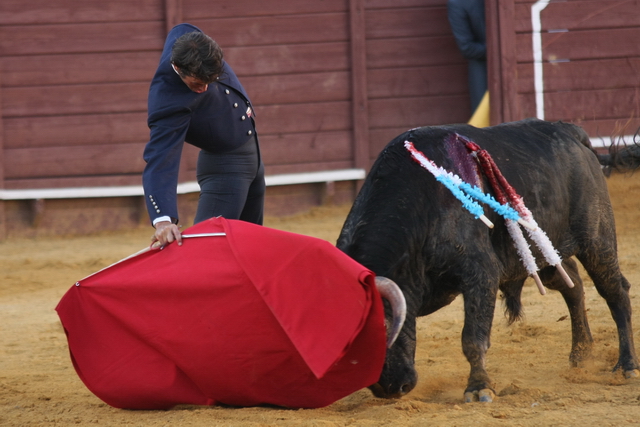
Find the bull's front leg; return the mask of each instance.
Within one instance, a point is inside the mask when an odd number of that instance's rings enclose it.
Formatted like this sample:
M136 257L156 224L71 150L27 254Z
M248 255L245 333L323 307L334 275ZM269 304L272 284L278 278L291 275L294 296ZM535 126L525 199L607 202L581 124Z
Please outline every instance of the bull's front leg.
M464 325L462 333L462 349L470 365L470 374L464 396L465 402L479 401L484 402L492 402L495 395L492 382L485 368L485 357L490 345L490 336L495 307L497 291L497 286L493 289L488 289L485 281L484 287L476 286L471 286L467 292L463 292L465 316Z

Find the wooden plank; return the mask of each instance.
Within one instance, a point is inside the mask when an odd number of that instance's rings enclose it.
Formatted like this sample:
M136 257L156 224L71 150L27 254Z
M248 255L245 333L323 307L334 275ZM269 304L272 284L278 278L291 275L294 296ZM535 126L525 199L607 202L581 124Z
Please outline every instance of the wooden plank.
M83 235L114 230L132 230L144 223L151 230L145 213L140 208L142 203L139 198L129 197L118 198L114 197L98 199L47 200L45 204L45 210L38 225L33 224L33 214L28 205L32 205L33 201L7 201L9 209L8 213L12 226L9 232L9 238L38 238L46 236L56 236Z
M637 42L640 37L640 27L634 28L611 28L604 30L573 31L558 33L542 33L542 53L545 61L556 61L636 57L640 56L640 46ZM531 34L518 34L515 39L518 46L517 61L523 63L532 61Z
M5 121L2 101L4 96L3 81L3 76L0 72L0 156L0 189L4 188L5 173L5 169L6 157L4 156L5 150L5 136L4 123ZM3 217L3 213L2 206L0 206L0 241L3 234Z
M346 101L334 102L260 106L256 108L257 114L257 129L261 141L271 135L280 136L288 134L309 133L319 135L324 132L345 131L351 131L352 127L351 120L351 103Z
M54 177L42 177L22 178L7 180L5 189L16 190L30 189L67 188L100 187L105 186L119 186L142 185L140 172L135 174L121 175L112 174L101 176L76 176Z
M401 134L408 130L405 126L399 126L401 127L396 127L375 129L371 130L370 137L371 142L369 155L371 164L375 160L382 151L387 144L396 137Z
M184 3L183 8L183 14L185 21L192 22L197 19L209 18L242 17L247 15L256 16L289 15L315 13L347 12L348 8L347 0L333 0L313 1L309 2L297 0L264 0L260 1L250 0L237 0L213 3L209 0L191 0Z
M5 188L5 170L4 165L6 161L4 143L4 122L2 106L3 92L3 76L0 71L0 156L0 189ZM5 208L5 202L0 199L0 241L6 239L7 235L7 230Z
M269 135L260 136L261 151L264 163L269 167L275 165L287 165L299 163L346 161L352 161L352 136L349 130L344 131L301 133L291 134Z
M366 0L365 5L366 9L395 9L413 7L419 7L426 6L430 7L437 6L441 6L446 3L446 0Z
M276 165L291 165L318 162L352 162L352 130L339 131L296 133L266 134L260 133L259 139L263 161L268 169ZM182 156L184 163L181 167L181 171L185 171L192 176L195 172L199 150L189 144L185 144ZM192 177L181 179L181 181L194 180ZM141 145L139 156L142 156L143 145Z
M369 123L369 103L367 89L367 81L366 30L364 0L350 0L351 57L352 92L351 90L353 123L353 165L358 168L368 169Z
M164 23L160 21L143 21L139 22L118 22L75 24L51 24L28 26L0 26L0 51L5 56L26 56L40 54L61 54L91 52L117 52L147 50L161 50L164 42Z
M575 1L550 2L541 14L541 21L542 31L565 29L571 30L582 29L604 29L640 26L640 0L605 1L597 0ZM531 32L531 3L515 5L515 28L517 32Z
M173 27L183 22L183 4L182 0L164 0L164 10L165 28L167 35Z
M198 155L200 151L198 148L189 144L183 144L182 153L180 161L180 164L178 180L179 182L183 182L194 181ZM142 156L143 151L140 151L140 156Z
M467 63L439 66L407 68L383 69L374 69L368 71L368 92L370 98L409 97L414 96L434 96L448 94L468 94L467 69Z
M260 106L256 107L257 125L259 135L292 133L315 132L348 130L352 129L351 108L351 102L342 101L338 102L310 103Z
M0 71L7 77L5 87L25 86L42 85L82 84L95 83L119 83L142 82L148 86L158 65L160 50L153 51L86 53L60 55L8 56L0 64ZM224 49L226 59L244 83L246 76L266 76L281 83L284 79L277 79L273 74L287 74L345 71L350 70L348 43L324 43L309 45L285 45ZM44 62L48 67L41 67Z
M5 56L0 63L0 71L3 75L4 87L29 86L46 86L70 84L107 83L118 83L139 81L150 82L156 70L160 56L160 50L154 51L85 53L53 55Z
M613 135L633 135L640 126L640 118L637 117L629 120L620 119L604 120L580 120L570 121L580 126L592 137L609 137ZM371 130L371 159L375 159L385 146L394 138L407 130L405 127L387 128Z
M294 173L316 172L330 170L348 169L353 166L353 162L350 159L345 161L323 162L302 163L298 163L282 165L270 165L265 167L266 173L270 175Z
M587 91L577 91L553 92L545 94L545 118L550 121L559 120L570 121L596 119L616 119L623 120L640 116L640 93L635 89L614 89ZM535 116L535 100L533 94L519 94L518 100L524 114L530 116Z
M13 96L13 102L6 106L10 116L7 120L7 140L10 147L21 146L25 147L86 144L87 142L144 141L149 137L146 125L146 99L149 83L132 83L94 86L90 85L82 86L53 86L44 93L40 87L7 89ZM279 104L296 103L306 103L349 100L350 74L346 72L329 72L291 75L284 79L263 76L243 78L243 82L256 106L259 118L258 123L262 122L261 111L265 103ZM70 90L79 93L71 97L68 95ZM67 103L61 103L59 99L66 99ZM132 108L139 111L126 112Z
M487 11L488 76L489 90L491 98L490 107L490 122L494 124L516 120L522 118L516 98L517 90L516 59L516 44L514 44L513 10L514 0L499 1L495 0L486 0Z
M242 83L254 104L258 106L274 104L302 103L336 101L345 101L350 100L350 80L351 74L347 71L326 71L328 72L304 73L281 75L259 76L246 76L241 78Z
M325 43L281 45L249 47L239 47L226 49L223 47L225 58L241 78L247 75L263 75L286 74L350 70L349 57L349 44L345 42L330 42Z
M280 134L260 134L260 141L262 157L269 174L274 174L271 169L275 166L294 165L318 162L327 163L340 162L348 165L343 168L352 168L352 130L338 131ZM192 177L183 180L192 180L196 169L197 155L200 150L186 143L182 154L186 167L181 167Z
M189 22L196 26L218 42L223 49L232 47L251 46L266 46L284 44L340 42L348 41L348 15L344 12L337 13L278 15L259 17L245 17L241 15L237 17L226 19L209 19L201 17L190 19Z
M602 136L603 137L609 137L612 135L633 135L640 127L640 118L637 117L632 119L592 120L574 120L576 121L566 120L572 122L582 127L592 137ZM394 138L407 130L404 126L396 128L390 128L376 129L371 131L371 159L374 160L386 145Z
M500 67L502 76L501 83L503 86L501 105L502 113L502 120L509 122L523 118L517 102L517 88L516 59L519 46L514 42L515 38L514 36L515 32L513 20L514 10L514 0L498 1L498 15L500 22Z
M636 134L640 129L640 118L634 117L635 118L623 119L609 119L599 120L589 119L572 121L576 124L582 127L590 136L592 138L618 137L632 135ZM640 143L640 138L635 139ZM632 141L627 140L627 144Z
M454 38L450 35L435 37L419 37L391 39L368 40L367 45L367 69L384 68L409 67L443 65L460 63L463 59L456 45Z
M286 164L265 164L265 170L267 175L288 174L299 173L318 172L345 169L351 169L353 166L353 161L349 159L347 160L342 160L318 162L314 161L306 163L301 162ZM195 168L189 170L192 182L195 178Z
M635 88L639 87L640 65L640 57L633 58L590 60L543 64L544 87L545 91L609 89L626 88ZM532 64L518 64L518 93L524 93L533 92L534 88L533 83L534 73Z
M132 113L121 113L90 115L19 117L5 119L4 127L5 143L5 148L21 148L67 146L129 143L133 142L146 143L149 137L149 130L146 123L147 117L146 112L136 112Z
M267 187L265 202L265 215L270 216L288 216L305 212L320 205L332 204L336 205L353 203L356 192L354 183L350 181L334 182L331 192L327 192L327 185L320 183L271 187Z
M41 87L27 87L5 88L4 107L5 117L32 116L45 116L83 114L137 112L146 111L149 82L134 82L129 83L92 84L84 85L58 85L49 87L45 90Z
M0 5L0 25L40 25L44 23L57 23L64 24L71 23L104 22L147 21L152 20L159 21L163 19L163 6L161 1L155 0L137 0L133 2L129 0L91 1L62 1L40 0L1 0Z
M195 174L197 163L197 159L199 154L201 150L194 146L185 143L183 146L182 155L182 160L184 161L181 165L181 171L186 170L191 171ZM183 179L182 175L179 179L180 182L193 181L193 175L190 176ZM142 156L142 150L141 153Z
M29 148L13 148L4 150L5 168L5 179L19 179L41 177L90 176L116 174L140 174L145 164L142 156L143 144L131 143L133 144L109 144L63 147Z
M24 163L31 154L26 154L29 147L42 149L43 157L57 161L58 157L74 146L93 159L92 150L101 150L109 146L116 154L124 151L126 147L136 147L122 155L141 158L142 149L148 138L145 113L103 115L34 118L30 119L17 118L9 120L10 126L9 132L12 149L19 150L12 153L23 160L11 161L19 169L25 168ZM258 115L258 127L262 140L271 133L280 137L287 132L313 132L309 137L322 140L323 136L321 132L325 130L345 130L350 128L349 102L344 102L280 105L260 107ZM59 163L62 170L73 166L68 163ZM36 128L29 129L24 124L35 124ZM88 151L84 151L87 146L92 146ZM55 155L46 150L54 150ZM136 141L131 144L123 141ZM297 117L293 121L288 117ZM335 146L332 150L339 152Z
M490 102L489 106L490 110L490 123L495 124L503 122L503 108L505 94L502 82L503 76L501 51L502 47L501 42L501 22L499 18L498 7L498 1L494 0L485 0L487 59L487 67L488 89L490 96Z
M406 130L418 126L437 125L455 122L466 123L470 115L467 95L449 95L451 96L381 99L373 99L369 101L370 111L369 121L371 129L404 127Z
M422 37L448 35L452 35L451 27L448 22L446 6L443 1L443 5L436 7L422 7L367 10L365 14L366 22L366 38L369 39L408 37Z

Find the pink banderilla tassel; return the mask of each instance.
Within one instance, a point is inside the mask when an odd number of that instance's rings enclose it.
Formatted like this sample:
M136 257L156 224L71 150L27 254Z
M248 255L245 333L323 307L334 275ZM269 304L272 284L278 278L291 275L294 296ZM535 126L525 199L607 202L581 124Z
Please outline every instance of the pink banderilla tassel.
M522 198L508 182L502 174L492 158L486 150L482 149L475 143L461 136L458 136L466 145L469 150L474 153L496 194L496 198L502 203L506 203L508 201L511 205L530 226L526 228L530 237L536 244L541 251L547 263L556 267L566 283L571 288L575 287L573 282L562 266L562 260L545 232L539 228L530 211L525 205ZM543 287L537 274L533 277L542 295L545 294ZM517 248L519 247L517 241L518 237L511 233L512 228L508 228ZM518 250L522 260L522 254L518 248ZM527 263L523 260L525 267ZM527 268L528 271L531 275L531 271Z

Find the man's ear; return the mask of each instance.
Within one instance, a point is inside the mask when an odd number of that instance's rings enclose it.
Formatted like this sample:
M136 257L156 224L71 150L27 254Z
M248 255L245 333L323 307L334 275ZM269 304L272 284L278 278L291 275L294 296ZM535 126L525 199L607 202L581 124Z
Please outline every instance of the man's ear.
M175 72L182 78L183 78L183 74L179 67L178 67L172 62L171 61L171 65Z

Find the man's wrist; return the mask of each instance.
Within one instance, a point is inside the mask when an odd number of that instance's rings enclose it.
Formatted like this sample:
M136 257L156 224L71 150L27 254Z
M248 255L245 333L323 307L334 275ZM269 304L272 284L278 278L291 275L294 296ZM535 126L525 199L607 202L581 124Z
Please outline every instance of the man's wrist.
M157 223L165 221L170 222L172 222L171 217L167 216L160 216L162 217L155 218L152 223L154 227L155 227Z

